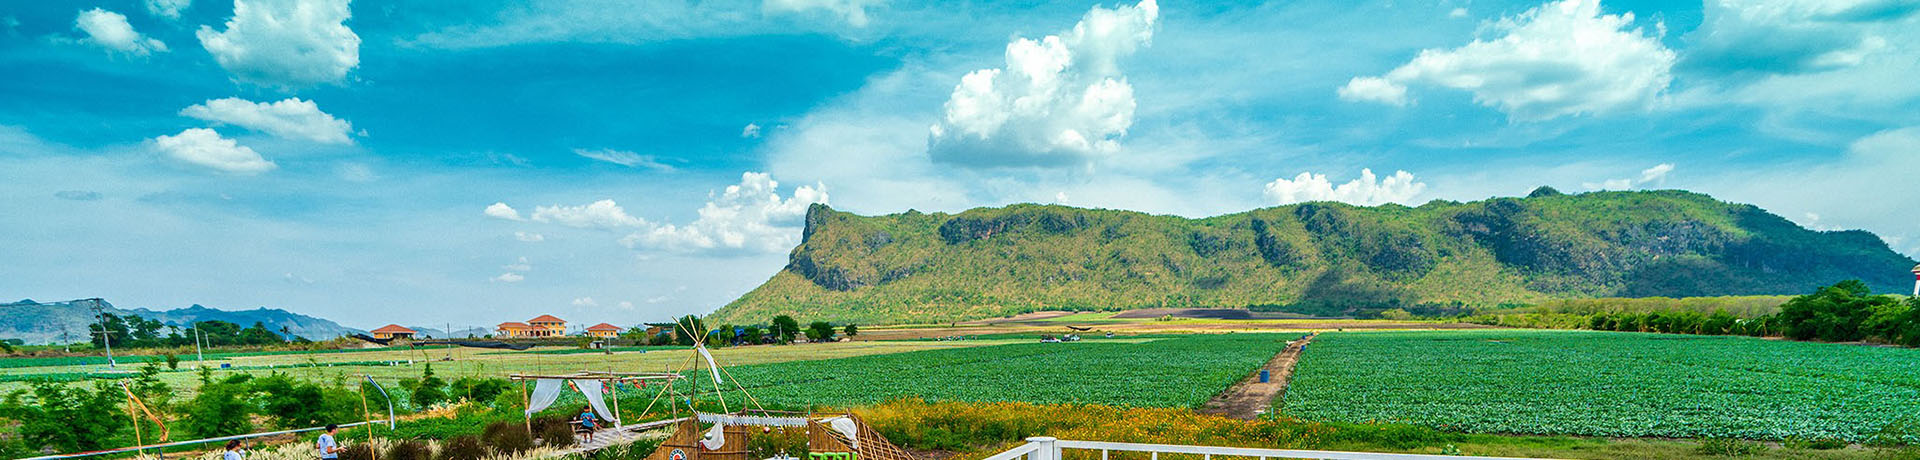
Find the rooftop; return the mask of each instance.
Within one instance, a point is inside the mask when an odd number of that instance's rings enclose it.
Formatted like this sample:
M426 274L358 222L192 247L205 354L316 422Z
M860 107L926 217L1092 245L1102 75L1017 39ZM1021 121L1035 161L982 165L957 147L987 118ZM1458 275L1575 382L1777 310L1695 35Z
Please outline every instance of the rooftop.
M416 333L416 331L396 324L390 324L371 331L377 333Z
M566 321L551 315L541 315L528 321L528 323L563 323Z
M617 331L622 329L621 328L607 323L601 323L596 325L585 328L590 331L609 330Z

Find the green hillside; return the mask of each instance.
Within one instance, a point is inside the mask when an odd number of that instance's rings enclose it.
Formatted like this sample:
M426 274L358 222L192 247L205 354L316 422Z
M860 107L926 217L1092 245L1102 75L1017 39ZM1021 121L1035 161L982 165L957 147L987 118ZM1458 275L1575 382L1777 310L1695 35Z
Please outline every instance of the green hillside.
M1913 260L1891 250L1878 236L1862 231L1821 232L1806 229L1754 206L1721 202L1705 195L1681 191L1594 192L1568 196L1544 187L1525 198L1501 198L1469 203L1436 201L1417 207L1306 203L1200 219L1048 205L1023 205L975 209L955 214L915 212L865 218L816 204L808 213L802 244L791 253L789 265L761 286L714 313L712 321L755 322L786 313L870 324L957 321L1045 310L1111 310L1166 307L1247 307L1325 315L1367 316L1392 307L1436 315L1464 307L1540 301L1553 298L1797 294L1847 278L1864 279L1878 291L1904 292Z

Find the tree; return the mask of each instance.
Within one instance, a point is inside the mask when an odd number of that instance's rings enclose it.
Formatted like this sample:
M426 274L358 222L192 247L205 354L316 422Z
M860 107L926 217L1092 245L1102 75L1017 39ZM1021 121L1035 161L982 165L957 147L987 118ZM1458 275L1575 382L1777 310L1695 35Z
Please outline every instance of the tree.
M745 343L752 344L762 344L766 333L758 326L747 326L742 337Z
M252 431L253 425L249 417L253 411L252 405L243 398L247 393L247 383L250 379L249 374L237 374L223 381L201 386L199 393L185 405L183 421L186 431L197 437L215 437L242 434Z
M835 333L835 329L830 323L823 321L816 321L809 324L806 334L809 340L817 342L831 341Z
M858 332L858 326L853 324L849 324L844 327L844 332L846 336L851 337L857 336Z
M1893 298L1882 296L1873 296L1865 283L1858 280L1849 280L1827 287L1821 288L1813 294L1797 297L1782 306L1778 316L1788 337L1800 340L1816 340L1832 342L1858 341L1866 337L1866 331L1861 328L1876 310L1896 302Z
M800 332L800 327L798 321L787 315L779 315L772 320L772 324L770 328L770 332L780 343L791 343Z
M111 447L119 441L118 437L129 425L124 405L126 400L121 390L107 381L96 381L91 392L84 387L42 380L29 383L31 391L21 390L8 395L0 405L0 417L19 420L18 434L28 445L68 452L95 450Z
M441 379L435 376L430 363L425 366L422 378L414 388L410 388L411 392L410 400L416 408L424 409L445 401L449 398L445 391L446 383Z
M674 332L676 337L676 343L685 346L692 346L697 338L705 336L708 331L702 319L692 315L688 315L677 320Z

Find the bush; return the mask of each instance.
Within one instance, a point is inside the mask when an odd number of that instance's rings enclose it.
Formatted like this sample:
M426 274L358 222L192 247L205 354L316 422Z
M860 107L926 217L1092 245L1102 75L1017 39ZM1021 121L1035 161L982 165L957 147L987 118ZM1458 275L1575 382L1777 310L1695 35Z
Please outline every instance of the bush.
M481 436L484 442L489 445L494 452L502 454L515 454L529 450L533 448L533 439L521 424L507 421L501 421L488 425Z
M438 457L439 460L468 460L482 458L487 456L487 450L478 437L469 435L467 436L458 436L448 440L442 444Z
M344 451L339 453L339 460L375 460L375 452L371 445L367 443L360 443L344 447Z
M432 449L426 443L415 440L406 440L393 443L389 448L384 459L391 460L433 460Z
M1702 441L1698 451L1704 455L1727 456L1751 456L1765 451L1766 447L1761 443L1731 438L1711 438Z
M577 442L572 428L569 424L561 423L559 424L548 424L538 430L540 442L543 446L550 448L562 448L574 446Z

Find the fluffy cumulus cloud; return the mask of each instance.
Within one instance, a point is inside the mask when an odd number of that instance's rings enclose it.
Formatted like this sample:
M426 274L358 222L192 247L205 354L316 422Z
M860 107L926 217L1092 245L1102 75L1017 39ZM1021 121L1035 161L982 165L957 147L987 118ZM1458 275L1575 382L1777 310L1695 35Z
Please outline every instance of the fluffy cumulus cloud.
M674 168L657 160L653 155L641 155L634 152L609 149L574 149L573 151L576 155L593 160L619 165L631 168L636 167L660 171L672 171Z
M789 250L797 244L806 212L810 205L829 202L824 184L797 187L789 197L781 198L777 182L767 173L745 172L739 184L730 186L698 211L699 216L694 222L681 226L662 224L629 235L620 241L630 247L682 252L779 252Z
M557 205L536 207L529 219L535 222L549 223L578 228L617 229L635 227L646 227L650 224L642 219L631 216L613 200L607 199L580 206Z
M210 26L202 26L197 33L198 40L220 65L241 81L265 86L302 87L320 83L339 82L358 64L360 39L345 23L351 16L348 0L236 0L232 17L225 22L225 30L216 30Z
M1675 169L1675 165L1671 163L1662 163L1641 171L1638 178L1621 178L1609 179L1598 182L1586 182L1581 185L1590 190L1627 190L1650 185L1658 186L1664 184L1666 179Z
M146 56L156 52L164 52L168 50L163 42L144 35L134 30L124 15L98 8L80 12L75 23L75 28L86 35L81 41L115 52L135 56Z
M503 283L516 283L524 280L525 276L520 274L508 272L509 273L503 273L492 278L491 281Z
M520 213L515 209L503 202L497 202L486 207L483 212L486 216L507 220L516 221L520 221L524 220Z
M153 145L162 153L172 158L191 164L234 174L247 175L257 174L272 170L277 167L274 163L265 159L251 148L240 145L235 141L221 136L213 130L202 128L189 128L174 136L161 135L152 140Z
M884 4L885 0L766 0L763 4L763 9L770 13L788 13L823 12L833 15L852 27L864 27L870 22L866 11L869 7Z
M190 6L192 0L145 0L144 4L148 12L155 16L170 19L177 19L181 17L181 12Z
M352 128L348 122L321 111L313 101L294 98L268 103L258 103L232 97L212 100L182 109L181 115L212 122L237 126L283 138L330 144L350 144Z
M755 123L748 123L741 131L740 137L745 138L759 138L761 135L762 127Z
M1264 194L1270 202L1281 205L1307 202L1332 201L1364 206L1371 206L1389 203L1407 204L1425 190L1427 184L1417 181L1413 175L1405 171L1398 171L1386 178L1379 178L1369 169L1363 169L1359 178L1336 186L1326 175L1303 172L1291 180L1282 178L1266 184Z
M1065 165L1113 154L1132 125L1136 106L1133 89L1120 71L1117 60L1150 43L1158 15L1155 0L1145 0L1136 5L1109 9L1096 6L1068 32L1039 39L1018 38L1006 46L1004 68L980 69L964 76L946 101L944 119L930 127L929 153L936 160L970 166L1008 166Z
M1683 64L1723 72L1795 73L1850 67L1861 63L1868 55L1887 49L1889 41L1865 25L1898 20L1920 10L1920 2L1893 0L1709 0L1704 3L1702 25L1686 35L1687 51Z
M1412 60L1380 77L1357 77L1338 91L1343 99L1405 105L1406 85L1425 84L1470 91L1478 104L1499 109L1516 121L1536 121L1581 114L1601 114L1651 109L1670 84L1676 54L1659 42L1659 25L1650 33L1636 26L1633 13L1603 14L1598 0L1564 0L1542 5L1512 17L1502 18L1489 28L1498 37L1477 39L1456 49L1424 49Z

